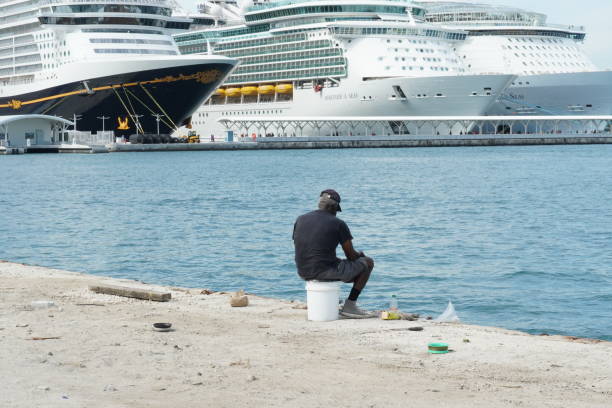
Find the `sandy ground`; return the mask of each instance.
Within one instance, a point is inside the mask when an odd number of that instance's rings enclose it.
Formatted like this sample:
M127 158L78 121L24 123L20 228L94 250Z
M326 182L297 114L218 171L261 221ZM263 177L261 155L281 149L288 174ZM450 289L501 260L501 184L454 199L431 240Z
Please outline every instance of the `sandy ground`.
M341 320L322 324L306 321L306 311L294 303L251 296L247 308L230 308L228 293L202 294L200 289L159 288L173 293L171 302L160 303L92 293L87 285L103 283L143 287L142 283L110 279L0 261L0 407L130 407L489 407L612 407L612 343L557 337L535 336L494 328L423 321ZM441 355L427 354L427 343L434 341L449 342L452 353ZM172 322L175 331L162 333L151 330L153 322ZM52 300L58 307L33 310L31 301ZM406 330L416 325L425 328L420 333ZM37 337L56 337L60 339L32 340Z

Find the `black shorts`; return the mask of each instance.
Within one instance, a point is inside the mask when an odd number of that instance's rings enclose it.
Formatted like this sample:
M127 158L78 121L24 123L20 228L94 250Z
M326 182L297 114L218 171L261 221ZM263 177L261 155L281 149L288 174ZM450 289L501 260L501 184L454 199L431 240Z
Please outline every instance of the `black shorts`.
M347 283L353 283L357 277L368 270L368 265L365 257L361 257L356 260L352 261L345 259L341 261L336 269L332 268L326 271L320 273L312 279L322 281L341 281Z

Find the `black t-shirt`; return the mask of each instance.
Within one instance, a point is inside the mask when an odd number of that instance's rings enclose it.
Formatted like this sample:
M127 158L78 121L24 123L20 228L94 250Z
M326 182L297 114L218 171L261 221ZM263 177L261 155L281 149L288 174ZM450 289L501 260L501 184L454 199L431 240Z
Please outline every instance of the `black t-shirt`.
M353 239L349 229L346 223L329 212L321 210L316 210L298 217L294 225L293 236L295 248L295 260L299 275L304 279L314 279L318 274L331 268L336 268L340 261L336 254L337 245Z

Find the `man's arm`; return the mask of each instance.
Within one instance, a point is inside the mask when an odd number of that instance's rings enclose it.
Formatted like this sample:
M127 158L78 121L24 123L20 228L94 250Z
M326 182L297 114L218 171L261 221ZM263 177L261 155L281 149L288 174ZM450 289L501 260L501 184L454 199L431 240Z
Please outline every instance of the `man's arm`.
M346 256L349 260L353 261L363 256L365 256L362 252L358 252L354 249L352 244L352 240L349 239L342 244L342 247Z

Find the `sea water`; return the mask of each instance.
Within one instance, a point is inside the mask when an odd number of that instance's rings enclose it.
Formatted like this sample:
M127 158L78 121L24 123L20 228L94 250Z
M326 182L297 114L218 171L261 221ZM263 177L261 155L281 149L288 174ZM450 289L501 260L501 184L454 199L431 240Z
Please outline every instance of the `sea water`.
M320 191L332 187L341 193L343 212L338 215L347 222L354 237L354 246L374 258L376 265L372 277L359 302L369 308L385 308L391 294L398 294L400 309L436 317L451 299L462 321L539 333L585 336L612 340L612 146L533 146L527 147L312 150L204 152L124 153L100 155L29 155L0 157L0 259L108 276L129 278L155 283L227 290L245 289L250 292L287 299L305 300L304 283L297 278L293 257L292 230L295 217L316 207Z

